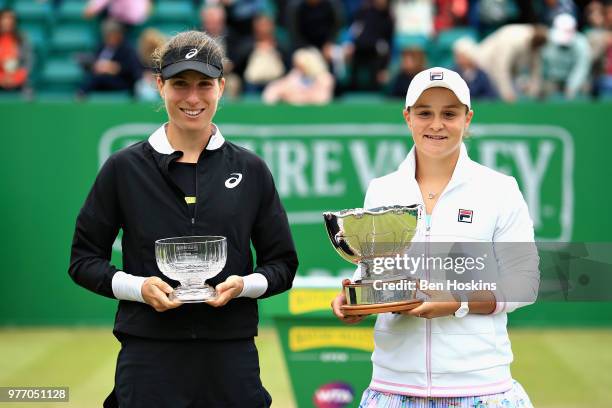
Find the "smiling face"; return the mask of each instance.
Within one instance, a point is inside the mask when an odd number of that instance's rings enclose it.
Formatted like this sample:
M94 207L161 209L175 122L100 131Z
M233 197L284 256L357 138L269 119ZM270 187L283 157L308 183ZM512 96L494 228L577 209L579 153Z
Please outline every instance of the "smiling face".
M210 78L198 72L189 70L181 73L164 81L158 77L157 82L158 89L163 100L168 114L170 125L183 132L190 132L207 131L217 109L218 102L223 92L225 82L224 78L218 79Z
M466 106L460 102L456 95L448 89L440 87L426 89L410 109L404 111L404 115L413 137L417 153L432 159L452 159L458 156L463 136L473 117L473 111L466 112Z

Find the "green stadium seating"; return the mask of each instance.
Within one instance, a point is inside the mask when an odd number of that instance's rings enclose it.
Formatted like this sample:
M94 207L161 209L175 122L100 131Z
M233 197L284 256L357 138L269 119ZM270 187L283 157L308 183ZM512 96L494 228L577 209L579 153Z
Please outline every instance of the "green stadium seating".
M12 7L18 17L21 24L31 22L40 22L48 24L52 22L53 11L50 2L40 2L32 0L16 0Z
M38 89L50 91L74 91L83 78L83 73L81 68L76 61L70 58L49 58L46 62L39 81Z
M77 51L92 51L96 44L96 38L94 34L94 29L90 23L82 23L78 24L74 23L72 24L65 24L55 27L51 36L51 49L55 52L61 52L63 53Z
M33 47L37 50L41 49L47 42L48 38L48 34L47 25L35 22L30 22L26 23L20 24L19 28L21 32L25 35L27 39Z
M464 37L471 37L474 41L478 41L478 35L475 29L468 27L460 27L442 31L437 35L437 46L440 47L452 48L452 46L457 39Z
M129 92L125 91L109 91L105 92L93 92L88 94L86 99L91 102L110 103L124 102L128 102L132 101L132 97Z
M75 22L84 21L83 14L87 2L82 0L63 0L57 12L57 21L61 23L66 22Z
M0 92L0 101L4 102L8 101L12 102L23 101L24 99L23 93L20 91L6 91L4 90Z
M27 39L27 40L31 45L34 58L32 69L29 75L30 81L35 83L40 74L42 66L44 65L48 52L47 42L48 36L47 26L43 23L29 22L30 23L21 24L19 28L21 32Z
M408 48L416 48L427 49L429 42L428 38L423 35L419 35L402 34L394 36L394 46L397 51Z
M158 0L154 6L151 20L153 23L168 22L178 22L190 24L197 21L197 13L193 6L193 2L189 0L184 1L180 0Z
M35 98L36 101L49 102L71 102L75 100L75 94L73 89L69 89L59 89L53 90L41 89L36 91Z
M384 101L384 96L377 92L347 92L340 97L341 102L358 103L362 103L366 104L377 103Z

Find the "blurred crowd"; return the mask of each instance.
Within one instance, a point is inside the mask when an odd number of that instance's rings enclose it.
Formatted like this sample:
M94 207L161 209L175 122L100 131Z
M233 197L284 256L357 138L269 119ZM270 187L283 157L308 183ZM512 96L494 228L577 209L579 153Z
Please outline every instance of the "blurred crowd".
M367 95L402 99L415 73L432 66L443 66L458 71L469 85L473 99L513 101L531 99L563 100L612 98L612 0L330 0L207 0L192 2L199 15L196 29L204 30L218 38L226 51L226 97L261 99L264 103L325 104L336 98ZM158 2L147 0L89 0L81 17L100 23L100 43L96 49L75 56L86 76L75 92L78 98L85 99L91 92L124 91L139 100L156 100L157 96L151 58L152 51L166 40L166 36L146 21ZM31 90L27 77L34 63L28 37L21 32L16 14L8 7L0 11L0 90ZM62 0L55 0L52 7L60 7Z

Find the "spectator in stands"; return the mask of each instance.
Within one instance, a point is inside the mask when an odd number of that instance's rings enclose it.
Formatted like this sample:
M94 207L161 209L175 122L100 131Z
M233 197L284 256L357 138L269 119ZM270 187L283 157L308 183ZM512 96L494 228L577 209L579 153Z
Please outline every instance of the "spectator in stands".
M342 0L341 2L343 7L345 24L347 25L351 25L357 12L362 8L363 4L363 0Z
M434 20L434 28L436 32L438 32L451 29L457 26L463 26L467 24L467 17L469 6L469 0L435 0L436 10Z
M293 49L301 48L311 46L315 47L324 53L335 41L342 24L343 19L340 5L337 0L295 0L287 7L288 19L291 38Z
M143 70L141 78L135 83L135 95L136 99L144 101L154 101L161 100L157 88L157 84L156 75L154 71L153 53L157 48L162 46L166 42L166 38L159 30L152 28L148 28L142 32L139 38L138 45L138 53Z
M11 9L4 9L0 11L0 91L4 91L27 90L27 82L29 73L31 68L32 56L31 49L27 40L18 31L16 15Z
M261 92L267 84L281 77L285 74L288 63L289 55L286 47L277 41L275 33L275 26L272 18L266 15L260 15L253 20L253 26L254 40L244 42L245 67L244 74L245 92L249 93L256 92Z
M546 44L548 31L546 27L527 24L510 24L502 27L489 35L478 45L477 58L479 66L489 77L499 92L502 99L507 102L513 102L517 100L519 95L523 93L533 96L535 83L540 75L540 51L542 46Z
M235 34L243 39L252 37L252 28L255 17L265 12L266 4L266 0L204 0L205 7L220 6L224 8L226 15L227 24Z
M219 5L207 5L202 7L200 12L201 30L206 32L211 36L221 41L225 40L228 33L226 14L225 9ZM226 48L225 44L223 48Z
M316 104L324 104L328 103L332 100L335 80L327 68L325 60L319 51L313 47L308 48L299 49L294 53L293 60L293 68L286 76L269 84L265 89L263 93L263 101L267 104L274 104L280 102L284 102L295 105Z
M236 49L241 42L237 35L232 29L227 26L226 13L225 8L219 4L205 4L202 8L200 13L201 29L213 37L224 50L226 57L223 63L223 67L226 80L225 94L228 99L234 99L240 94L242 85L240 77L244 68L236 67L237 53Z
M584 16L586 23L586 25L589 30L594 30L605 29L605 11L604 4L599 0L592 0L586 5L584 12Z
M142 71L141 64L135 51L129 44L124 35L124 30L121 24L113 20L109 19L102 24L103 44L100 45L95 55L95 59L91 67L91 72L79 91L78 96L83 96L92 91L128 91L133 94L134 83L140 78Z
M538 18L537 7L537 2L530 0L517 0L518 14L515 24L536 24L540 23Z
M554 20L547 43L541 51L542 65L542 74L541 81L538 85L540 97L562 95L567 99L572 99L582 92L587 84L591 66L591 51L588 41L584 35L576 30L576 20L571 14L559 14Z
M576 5L573 0L543 0L543 3L541 4L540 17L540 21L548 26L552 26L556 17L561 14L568 14L576 18L577 16L577 12Z
M389 63L391 50L391 42L393 34L393 21L390 14L388 0L364 0L363 7L356 13L354 21L350 28L353 47L351 67L350 86L351 90L377 90L388 80L387 67ZM361 82L359 76L360 72L366 74Z
M389 91L390 96L396 98L405 98L407 90L415 75L426 69L427 64L424 50L420 48L405 48L401 54L400 70L396 77L392 81Z
M453 51L456 66L452 69L457 72L466 82L470 90L471 99L480 100L486 99L491 100L498 98L498 93L485 72L479 68L477 61L478 47L474 40L468 37L464 37L456 41L453 45Z
M151 0L89 0L84 12L84 17L88 19L101 14L106 11L107 16L120 23L128 30L145 22L149 15L151 8Z
M608 30L607 41L607 46L602 59L602 71L598 77L596 83L597 95L608 99L612 98L612 32Z
M502 26L516 21L519 15L520 11L516 0L475 0L472 5L470 11L470 24L477 29L481 38L487 35Z
M590 10L588 21L591 28L588 33L589 42L592 48L593 56L593 64L594 82L593 95L608 98L612 97L612 1L605 5L600 2L592 2L591 5L595 4L594 10Z
M434 5L433 0L391 0L391 10L395 23L395 34L399 36L414 35L419 35L429 37L434 34Z

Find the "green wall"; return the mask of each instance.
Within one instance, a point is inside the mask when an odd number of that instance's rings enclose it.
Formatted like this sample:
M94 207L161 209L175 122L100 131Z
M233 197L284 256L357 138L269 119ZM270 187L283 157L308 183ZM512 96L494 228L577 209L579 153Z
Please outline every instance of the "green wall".
M165 112L152 105L124 104L0 104L3 149L0 210L4 217L0 246L4 263L0 281L4 293L0 311L0 324L85 324L111 323L117 302L96 296L75 285L66 274L75 218L102 161L108 154L146 136L165 120ZM322 211L361 206L368 179L394 170L412 145L401 112L401 103L338 105L322 107L271 107L247 103L222 105L215 120L226 138L252 148L269 163L289 216L301 260L299 275L304 276L340 276L353 268L337 256L327 241L320 215ZM608 241L612 225L609 209L612 199L610 188L612 139L607 125L612 112L612 104L534 104L515 105L490 104L477 106L468 147L474 159L516 176L536 222L536 236L545 241ZM604 311L593 319L607 325L612 321L610 304L580 306ZM263 313L266 318L279 308L272 303L264 305ZM578 304L562 305L575 311Z

